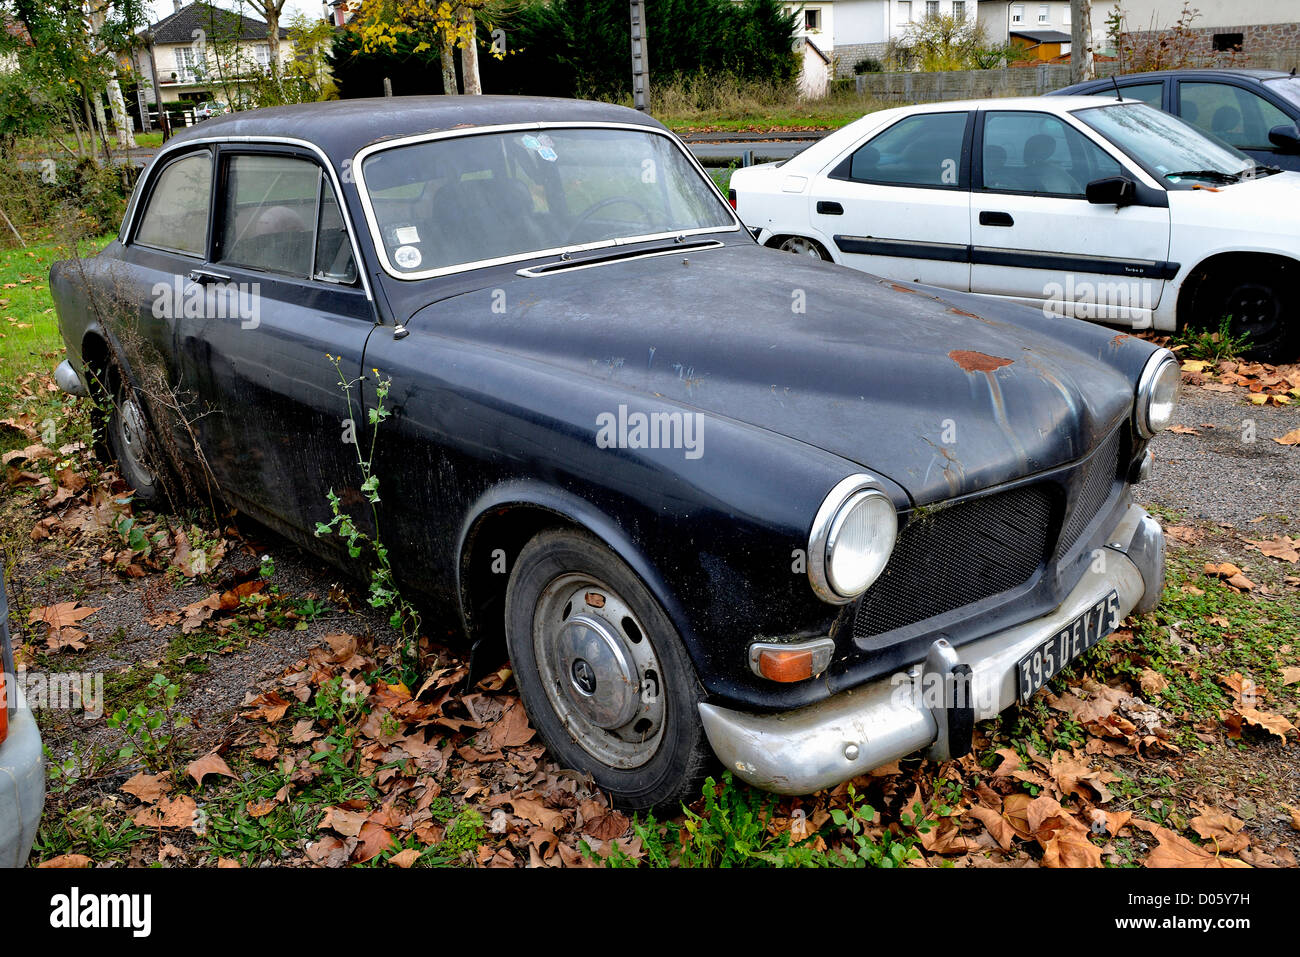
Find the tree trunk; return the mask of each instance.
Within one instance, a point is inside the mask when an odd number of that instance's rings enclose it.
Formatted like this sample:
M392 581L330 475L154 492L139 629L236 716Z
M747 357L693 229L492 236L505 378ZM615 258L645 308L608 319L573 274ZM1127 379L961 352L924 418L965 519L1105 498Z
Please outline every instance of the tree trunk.
M461 60L461 71L464 79L465 95L481 95L482 91L477 48L476 25L476 17L473 9L467 5L461 9L461 34L463 45L460 50Z
M1070 71L1072 84L1095 78L1091 17L1091 0L1071 0L1071 40Z
M110 106L117 135L117 145L120 150L127 150L136 148L137 144L134 135L132 121L126 109L124 98L118 78L115 74L109 79L108 91Z
M268 48L271 74L273 82L278 89L280 85L280 49L279 22L280 10L271 3L267 3L264 8L265 17L268 30Z
M440 54L444 95L454 95L458 93L455 65L455 44L454 37L443 34Z
M104 153L105 160L108 165L112 165L112 154L107 137L107 120L99 91L93 91L90 95L95 121L91 128L97 124Z

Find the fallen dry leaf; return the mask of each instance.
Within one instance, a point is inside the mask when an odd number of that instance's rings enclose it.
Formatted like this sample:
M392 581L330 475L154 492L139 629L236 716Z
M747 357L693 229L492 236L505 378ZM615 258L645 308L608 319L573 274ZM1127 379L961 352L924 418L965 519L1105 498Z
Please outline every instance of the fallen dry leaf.
M223 758L214 752L209 754L190 763L186 769L187 773L195 780L196 784L201 785L204 777L210 774L214 774L236 779L236 775L232 772Z

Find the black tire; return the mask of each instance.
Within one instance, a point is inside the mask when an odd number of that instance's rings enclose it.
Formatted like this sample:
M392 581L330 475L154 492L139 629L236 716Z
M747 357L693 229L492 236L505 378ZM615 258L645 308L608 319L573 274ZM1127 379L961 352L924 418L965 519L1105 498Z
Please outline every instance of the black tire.
M1194 325L1212 332L1218 330L1224 318L1229 318L1228 331L1234 337L1249 336L1242 354L1245 359L1276 364L1294 361L1300 348L1300 329L1287 307L1287 285L1283 267L1269 269L1244 271L1238 275L1222 274L1209 280L1205 289L1198 295Z
M705 697L689 657L670 620L639 578L611 551L589 534L568 529L539 532L521 551L507 587L505 617L507 645L525 708L545 744L560 764L590 774L599 787L627 809L673 808L698 796L701 782L716 763L700 722L697 706ZM588 636L583 653L606 640L619 642L637 680L597 680L597 674L612 674L595 660L589 665L583 656L570 654L575 634ZM608 731L594 726L586 708L598 709L608 695L635 709L632 717ZM569 587L587 600L563 605L561 614L546 611L559 608ZM607 637L596 640L580 619L604 626ZM579 686L589 679L590 692L584 695ZM634 620L617 619L622 609ZM645 668L645 655L656 667Z
M143 405L132 388L116 371L111 377L112 401L104 427L107 449L122 478L135 492L135 499L143 504L153 505L161 502L164 496L163 484L159 474L162 463Z

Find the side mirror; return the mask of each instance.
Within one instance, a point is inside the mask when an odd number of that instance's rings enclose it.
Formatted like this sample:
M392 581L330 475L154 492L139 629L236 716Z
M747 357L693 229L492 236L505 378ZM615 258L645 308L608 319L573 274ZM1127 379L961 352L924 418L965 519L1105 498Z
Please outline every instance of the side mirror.
M1133 204L1136 200L1136 184L1131 180L1122 176L1101 178L1088 183L1085 192L1087 201L1092 204L1103 205L1113 205L1120 207Z
M1273 127L1268 133L1270 142L1282 152L1290 154L1300 153L1300 129L1295 125L1284 125Z

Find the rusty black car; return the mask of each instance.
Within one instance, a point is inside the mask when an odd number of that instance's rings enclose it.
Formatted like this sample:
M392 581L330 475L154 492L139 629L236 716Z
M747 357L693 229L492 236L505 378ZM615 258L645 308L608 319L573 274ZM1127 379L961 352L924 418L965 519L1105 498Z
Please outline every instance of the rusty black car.
M50 277L68 355L56 378L76 395L100 389L112 400L105 441L140 500L159 496L164 469L202 476L191 483L326 559L347 565L347 551L312 531L331 517L329 494L357 502L360 478L338 374L364 379L364 402L375 409L378 376L391 380L386 421L355 424L383 483L379 521L401 586L428 608L451 608L478 661L508 654L528 714L558 762L587 773L627 807L662 805L689 795L717 760L751 783L782 793L810 793L922 748L941 759L970 749L973 723L1024 700L1129 614L1153 607L1163 585L1163 533L1131 494L1150 466L1149 440L1171 420L1180 370L1168 350L1082 322L787 256L759 246L682 143L651 117L621 107L576 101L478 96L351 100L217 116L168 142L141 177L118 236L97 257L55 264Z

